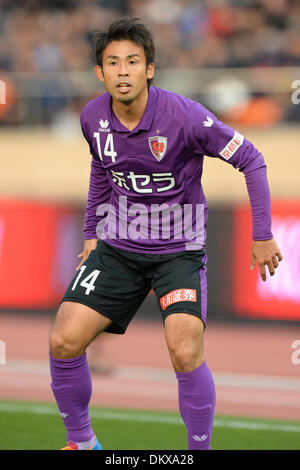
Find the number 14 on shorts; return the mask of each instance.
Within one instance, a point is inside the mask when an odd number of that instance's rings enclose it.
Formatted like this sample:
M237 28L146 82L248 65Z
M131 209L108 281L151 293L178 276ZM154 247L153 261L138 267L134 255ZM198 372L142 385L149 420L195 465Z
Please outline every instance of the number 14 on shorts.
M95 285L94 284L97 278L101 271L99 270L94 270L87 276L81 281L80 286L86 288L85 294L88 295L95 289ZM72 291L74 291L81 277L87 266L86 265L82 265L72 287Z

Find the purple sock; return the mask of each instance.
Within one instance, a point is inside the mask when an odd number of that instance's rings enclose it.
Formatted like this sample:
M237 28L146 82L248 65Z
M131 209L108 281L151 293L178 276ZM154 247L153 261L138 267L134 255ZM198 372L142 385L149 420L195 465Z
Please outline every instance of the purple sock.
M190 372L177 372L176 377L178 381L178 387L179 409L183 420L187 428L188 446L188 450L209 450L212 432L215 403L216 401L214 379L205 361L201 366Z
M80 442L84 442L90 440L93 435L93 431L91 427L89 412L89 402L91 397L92 387L91 377L87 360L86 353L81 356L70 359L55 359L50 355L50 371L52 380L51 387L67 431L67 441Z

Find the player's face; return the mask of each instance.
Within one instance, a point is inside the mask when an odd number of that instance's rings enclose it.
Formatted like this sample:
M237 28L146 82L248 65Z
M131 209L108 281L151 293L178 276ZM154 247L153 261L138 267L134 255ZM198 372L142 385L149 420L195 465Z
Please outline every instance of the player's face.
M110 93L113 99L125 104L130 104L142 94L147 93L147 79L153 78L154 74L154 64L152 63L146 67L146 56L143 48L136 44L128 40L123 40L119 41L114 41L108 44L104 50L102 56L102 61L103 67L96 66L95 69L98 79L104 82L106 90Z

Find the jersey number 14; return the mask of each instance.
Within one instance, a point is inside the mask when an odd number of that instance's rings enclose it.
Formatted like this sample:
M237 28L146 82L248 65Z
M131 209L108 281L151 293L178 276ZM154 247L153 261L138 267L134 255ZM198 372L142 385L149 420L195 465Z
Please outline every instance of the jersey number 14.
M86 288L85 294L88 295L95 289L95 285L94 284L97 278L101 271L99 270L93 270L92 272L81 281L80 286ZM72 290L76 290L75 289L83 273L86 268L86 265L82 265L84 266L81 266L80 270L76 278L72 287Z
M117 156L117 152L114 149L114 147L113 134L109 133L107 136L104 148L104 156L111 157L113 163L115 163L115 157ZM103 161L100 138L100 132L94 132L94 138L96 139L98 154L101 161Z

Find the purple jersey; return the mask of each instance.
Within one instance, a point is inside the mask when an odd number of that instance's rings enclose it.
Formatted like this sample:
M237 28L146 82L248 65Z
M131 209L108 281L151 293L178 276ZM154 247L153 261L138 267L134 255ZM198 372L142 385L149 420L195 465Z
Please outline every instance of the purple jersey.
M207 205L201 182L204 156L217 157L239 169L245 175L253 216L253 239L260 240L272 238L271 227L270 198L264 159L254 146L240 134L217 119L213 114L200 104L171 92L151 86L146 110L137 127L130 131L119 122L111 109L111 97L107 92L88 103L81 113L81 126L92 156L90 182L84 232L85 239L102 238L116 248L143 253L170 253L179 251L199 249L205 245L207 214Z

